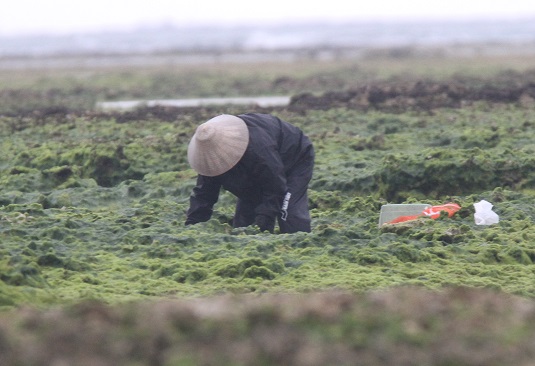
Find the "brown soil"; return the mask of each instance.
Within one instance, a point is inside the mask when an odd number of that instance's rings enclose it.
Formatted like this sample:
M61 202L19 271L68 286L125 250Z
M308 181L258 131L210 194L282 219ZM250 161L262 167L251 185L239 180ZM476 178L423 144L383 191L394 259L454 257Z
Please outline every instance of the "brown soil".
M343 292L296 294L267 294L259 296L225 296L192 300L171 300L111 307L97 302L82 303L69 308L40 311L31 307L0 314L0 365L7 365L190 365L355 365L531 365L535 355L535 303L531 300L485 290L453 288L438 293L416 288L399 288L385 291L357 295Z
M374 109L396 112L400 112L408 110L418 110L429 111L436 108L459 108L467 104L479 101L484 101L494 103L518 103L532 105L535 101L535 82L519 83L500 85L483 84L479 85L471 85L469 80L440 82L428 81L404 82L389 82L369 84L346 91L332 91L319 95L307 93L294 96L291 101L290 108L297 111L313 109L319 109L323 110L340 107L365 110Z

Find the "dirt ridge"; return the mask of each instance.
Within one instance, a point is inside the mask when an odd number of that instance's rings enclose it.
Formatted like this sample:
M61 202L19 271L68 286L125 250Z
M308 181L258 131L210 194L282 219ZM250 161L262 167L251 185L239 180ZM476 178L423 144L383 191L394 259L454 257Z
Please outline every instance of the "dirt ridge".
M0 315L0 365L22 364L27 365L58 364L99 365L144 364L157 365L181 364L218 365L250 364L323 365L329 364L349 365L358 360L360 365L440 365L451 364L474 365L531 364L535 351L535 303L531 300L483 289L451 288L436 292L415 287L401 287L388 290L357 294L340 291L332 291L303 294L226 295L217 297L185 300L175 299L128 304L115 307L92 301L58 309L39 310L32 308L22 308Z
M342 91L329 91L319 95L314 95L310 93L304 93L293 96L290 102L290 110L298 110L319 109L324 110L342 107L365 110L372 109L396 112L400 112L413 109L428 111L438 108L459 108L469 103L480 101L485 101L491 103L520 103L526 105L532 105L535 101L535 82L528 82L511 85L496 85L487 83L472 85L467 81L462 82L453 80L442 82L421 80L417 81L391 82L380 82L367 84L360 87Z

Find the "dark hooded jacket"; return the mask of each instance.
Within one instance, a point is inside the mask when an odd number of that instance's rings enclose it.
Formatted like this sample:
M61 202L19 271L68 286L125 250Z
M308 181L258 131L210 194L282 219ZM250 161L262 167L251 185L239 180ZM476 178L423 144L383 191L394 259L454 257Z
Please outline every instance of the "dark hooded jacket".
M240 199L252 204L256 207L255 216L261 215L273 220L279 214L283 198L287 191L286 179L296 164L302 159L306 159L313 153L312 144L300 129L272 115L251 113L239 115L248 127L249 133L249 143L243 157L233 168L219 176L211 177L198 175L196 186L190 199L190 207L187 213L186 224L192 224L209 220L212 214L214 205L217 201L221 187L232 193Z

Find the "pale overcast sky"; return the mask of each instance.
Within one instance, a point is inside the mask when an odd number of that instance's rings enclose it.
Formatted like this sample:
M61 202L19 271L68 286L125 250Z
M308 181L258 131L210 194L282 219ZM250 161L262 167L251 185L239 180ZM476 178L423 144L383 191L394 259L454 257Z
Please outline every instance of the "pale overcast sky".
M62 34L119 29L162 24L184 25L195 24L247 24L315 20L339 21L350 20L416 20L427 19L431 20L450 19L468 20L486 18L505 18L509 19L535 17L535 0L371 0L359 1L337 0L320 1L306 0L267 0L263 2L251 0L95 0L16 0L4 5L0 11L0 36L36 33L58 33Z

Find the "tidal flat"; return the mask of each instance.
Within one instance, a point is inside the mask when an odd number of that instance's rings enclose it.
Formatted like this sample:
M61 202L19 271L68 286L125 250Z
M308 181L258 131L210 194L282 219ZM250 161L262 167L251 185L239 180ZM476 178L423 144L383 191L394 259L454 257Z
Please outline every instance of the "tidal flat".
M366 298L379 291L403 297L404 288L418 298L433 298L458 287L486 298L513 299L533 305L535 292L535 70L532 56L439 57L381 53L357 60L303 60L302 64L278 62L241 65L222 63L176 67L77 68L15 72L0 70L0 296L0 310L9 317L28 308L45 310L94 303L101 307L140 306L159 301L204 301L230 295L260 298L284 294L298 297L302 304L328 291ZM235 199L223 192L210 222L185 227L183 223L195 177L186 160L186 147L197 125L220 113L238 114L253 111L271 113L302 128L316 146L316 164L309 194L313 229L311 233L263 234L254 227L234 229L230 226ZM97 101L186 97L234 97L268 95L293 95L287 107L224 106L176 107L154 106L119 112L97 110ZM378 226L380 207L388 203L426 203L435 205L457 202L462 209L452 217L424 218L402 224ZM488 226L475 225L473 204L482 200L490 201L501 222ZM402 339L413 345L437 335L418 323L414 334L404 328L386 342ZM0 350L17 350L18 341L2 341L15 327L0 327ZM372 342L333 325L328 334L348 334L363 349ZM517 346L517 334L534 330L514 329L510 341ZM395 318L385 329L397 329L399 317ZM267 365L277 361L268 353L263 355ZM362 309L345 317L372 313ZM229 356L228 364L246 362ZM334 335L327 342L343 342ZM172 359L167 358L159 364L172 364ZM470 365L478 362L457 358Z

